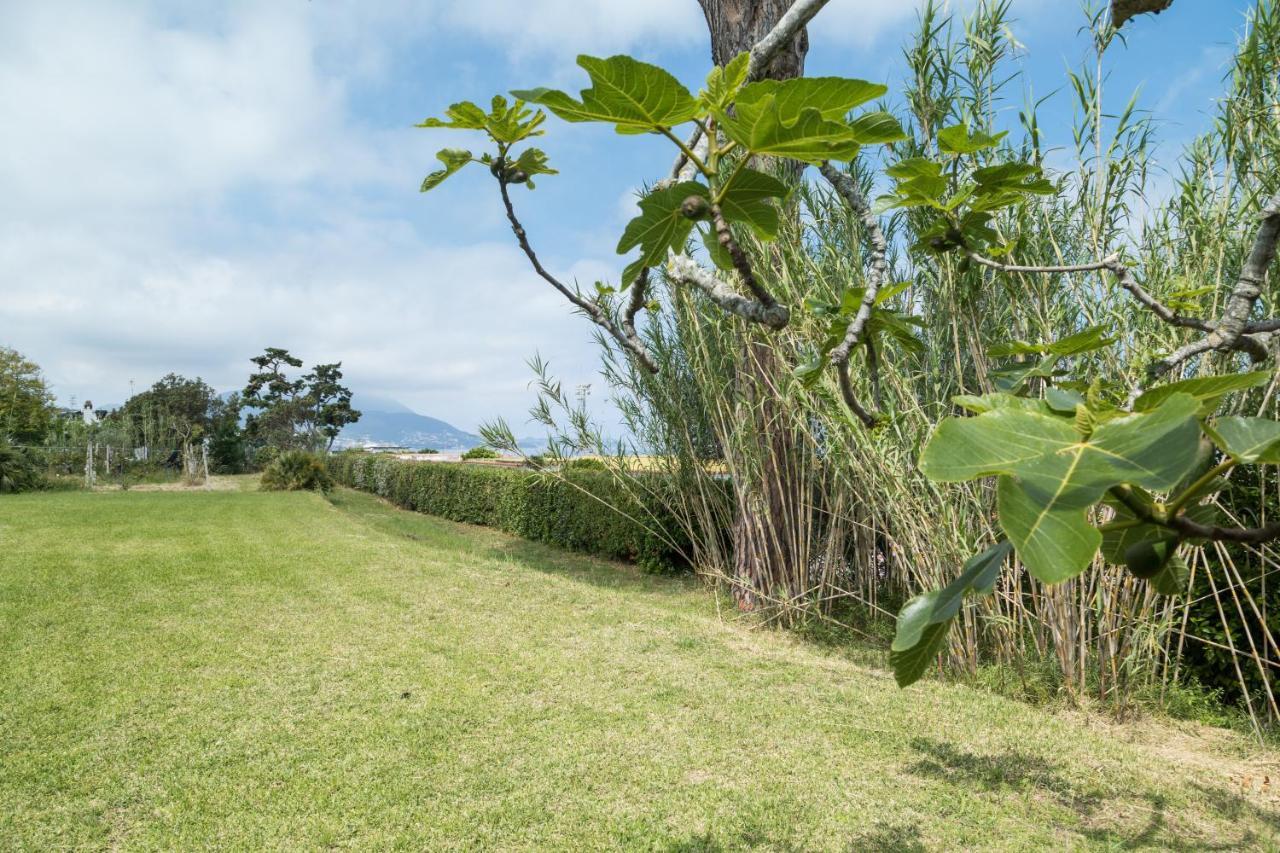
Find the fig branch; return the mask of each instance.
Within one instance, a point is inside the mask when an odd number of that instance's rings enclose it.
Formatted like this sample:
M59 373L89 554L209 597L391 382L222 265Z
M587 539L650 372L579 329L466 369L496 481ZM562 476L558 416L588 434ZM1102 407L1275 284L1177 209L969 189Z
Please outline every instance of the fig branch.
M1195 356L1208 352L1246 352L1254 362L1266 361L1269 355L1268 345L1275 332L1280 331L1280 317L1250 322L1250 316L1261 294L1268 270L1275 257L1280 235L1280 195L1275 195L1263 208L1259 227L1250 251L1220 319L1216 321L1179 314L1150 295L1137 281L1116 252L1098 261L1072 265L1024 265L1004 263L968 250L965 255L974 262L999 272L1055 274L1106 270L1115 276L1119 285L1161 320L1176 327L1193 329L1205 333L1204 337L1183 346L1151 365L1150 371L1153 376L1163 375Z
M506 214L519 245L538 275L550 284L592 320L628 350L632 352L646 369L655 374L659 368L636 331L632 322L634 315L629 314L621 329L601 306L585 298L575 289L571 289L546 270L529 242L526 230L517 217L507 186L513 182L520 182L520 175L509 168L506 161L507 146L499 146L499 155L491 164L490 171L497 180ZM647 270L641 273L641 280L647 279Z
M823 176L863 224L871 246L869 265L862 301L842 340L829 354L829 361L836 369L842 396L846 404L868 428L875 426L878 420L857 401L848 373L848 361L852 350L861 340L879 292L888 276L888 243L878 220L853 178L832 166L829 162L824 162L818 167ZM873 349L869 349L868 355L873 374L878 372Z

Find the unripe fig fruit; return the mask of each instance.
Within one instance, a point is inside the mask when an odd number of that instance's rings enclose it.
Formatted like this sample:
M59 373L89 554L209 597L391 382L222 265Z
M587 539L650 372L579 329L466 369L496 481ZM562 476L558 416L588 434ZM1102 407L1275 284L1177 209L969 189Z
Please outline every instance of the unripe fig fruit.
M710 218L710 205L705 197L698 195L690 195L684 199L681 205L681 214L686 218L692 220L700 220Z
M1126 549L1124 556L1124 561L1131 574L1141 579L1151 579L1161 572L1175 552L1178 545L1178 539L1164 539L1160 540L1138 542Z

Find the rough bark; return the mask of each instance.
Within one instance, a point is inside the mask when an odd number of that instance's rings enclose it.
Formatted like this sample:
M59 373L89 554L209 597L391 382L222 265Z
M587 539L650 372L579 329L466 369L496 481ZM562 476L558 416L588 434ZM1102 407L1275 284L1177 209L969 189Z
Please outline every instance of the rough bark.
M742 52L749 51L769 33L793 4L792 0L699 0L710 31L712 58L715 64L724 65ZM772 79L787 79L803 75L805 58L808 48L807 32L803 27L790 43L781 47L764 68L760 69L758 77Z
M1112 0L1111 7L1111 15L1112 25L1117 28L1121 27L1131 18L1144 13L1160 13L1172 5L1173 0Z
M804 479L797 470L805 459L801 441L786 422L775 379L786 369L772 341L762 340L754 329L747 332L753 339L744 347L735 388L744 422L751 425L736 441L754 443L744 454L756 457L761 464L736 466L742 473L736 485L738 512L733 531L735 597L741 609L750 609L800 594L807 568L807 501L801 492ZM699 0L710 31L712 60L721 66L764 39L794 4L789 0ZM808 47L807 33L803 28L784 45L759 70L759 78L784 79L802 76Z

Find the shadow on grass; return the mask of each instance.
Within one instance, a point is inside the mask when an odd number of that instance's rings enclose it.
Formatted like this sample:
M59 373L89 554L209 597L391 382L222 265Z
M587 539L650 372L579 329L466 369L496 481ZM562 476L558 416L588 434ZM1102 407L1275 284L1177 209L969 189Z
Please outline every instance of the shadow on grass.
M925 757L907 768L908 772L949 783L966 789L990 792L1035 790L1051 796L1086 820L1098 815L1107 797L1099 790L1079 787L1063 777L1054 763L1042 757L1016 750L984 755L964 750L947 743L918 736L910 745ZM1117 849L1138 849L1152 847L1171 850L1224 850L1249 849L1260 841L1252 830L1245 829L1239 838L1227 840L1192 837L1180 830L1171 830L1166 824L1166 799L1158 793L1143 793L1112 804L1116 811L1146 810L1148 814L1145 824L1136 833L1112 829L1081 827L1081 834L1092 841ZM1231 821L1247 816L1280 829L1280 817L1247 802L1243 797L1193 783L1213 810Z
M637 590L665 595L683 595L700 586L692 575L663 575L647 574L634 565L520 538L493 528L463 523L402 509L381 498L354 490L338 489L327 495L328 502L339 511L384 533L479 558L518 563L538 571L609 589Z
M777 835L777 830L748 824L726 841L715 840L710 834L700 835L665 845L661 849L670 853L722 853L729 850L764 849L799 853L812 848ZM844 848L852 853L922 853L927 849L921 839L918 824L905 822L880 821L864 832L853 837Z

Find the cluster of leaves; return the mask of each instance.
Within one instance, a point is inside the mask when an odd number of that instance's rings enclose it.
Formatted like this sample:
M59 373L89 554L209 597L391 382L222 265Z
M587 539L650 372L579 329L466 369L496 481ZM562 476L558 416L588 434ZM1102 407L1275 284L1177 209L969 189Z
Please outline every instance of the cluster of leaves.
M843 341L849 326L858 312L865 295L865 287L850 287L845 289L838 304L814 298L806 299L806 306L815 316L826 321L826 331L815 352L795 369L795 374L806 388L813 388L819 382L831 352ZM924 349L924 344L914 331L924 323L918 316L893 309L888 303L908 289L912 283L907 280L879 290L876 294L871 311L862 334L861 343L872 350L881 350L890 342L909 353L920 354Z
M1098 556L1149 582L1160 594L1178 594L1187 588L1187 565L1176 553L1182 543L1201 544L1177 523L1181 518L1209 528L1218 523L1216 507L1204 501L1225 485L1222 475L1236 465L1280 463L1280 423L1260 418L1214 416L1225 396L1270 381L1269 371L1185 380L1151 389L1122 409L1094 384L1081 392L1076 381L1052 384L1059 360L1106 345L1100 329L1094 328L1043 346L1015 342L996 348L1001 354L1038 356L1024 375L996 393L955 397L953 402L975 416L944 418L923 452L921 468L937 482L960 482L996 476L997 507L1005 550L990 550L971 561L959 579L945 589L914 597L901 611L891 659L900 685L915 682L938 650L965 593L990 593L996 555L1000 564L1011 547L1030 575L1049 585L1076 577Z
M939 254L959 249L964 252L981 251L993 256L1008 254L1013 242L1003 241L991 224L996 211L1022 203L1032 196L1054 194L1057 190L1053 183L1043 177L1040 168L1029 163L1012 161L981 167L962 173L960 160L996 148L1007 133L989 134L970 130L963 125L953 125L938 131L937 140L941 161L923 157L905 158L885 170L895 182L893 192L880 197L875 206L878 211L922 207L938 212L937 220L922 232L914 248L918 251Z
M695 166L695 179L657 186L639 200L639 213L626 227L617 247L619 255L640 250L621 275L624 289L637 279L644 268L661 264L669 251L683 251L696 226L715 264L726 269L733 265L712 224L714 207L727 223L747 228L765 240L776 236L779 223L777 203L788 195L785 183L746 164L753 157L787 158L807 163L853 159L861 147L906 138L898 121L886 112L872 111L850 118L850 111L886 93L887 87L861 80L829 77L747 82L749 58L745 53L709 73L704 88L695 96L666 70L625 56L577 58L592 82L576 99L563 91L541 88L513 92L514 105L496 97L488 114L468 101L451 106L446 120L429 119L418 126L484 131L497 146L497 153L476 158L468 150L444 149L437 155L445 167L426 178L421 189L430 190L471 161L482 163L509 182L527 182L530 175L552 173L544 153L531 147L512 159L510 147L542 133L543 111L530 109L526 104L538 104L566 121L610 123L620 135L657 134L669 138ZM675 129L696 123L710 144L701 158L682 141Z
M431 173L422 181L421 192L427 192L470 163L478 163L490 169L497 176L500 172L507 183L523 184L530 190L535 188L533 176L559 173L547 165L547 156L540 148L525 148L516 158L507 158L511 146L544 133L540 128L545 120L545 113L530 109L521 99L509 104L503 96L494 96L488 113L472 102L466 101L454 104L446 110L446 119L429 118L416 126L424 128L445 128L462 130L483 131L499 147L497 156L487 153L475 158L470 150L448 148L440 150L436 155L443 165L441 169Z

